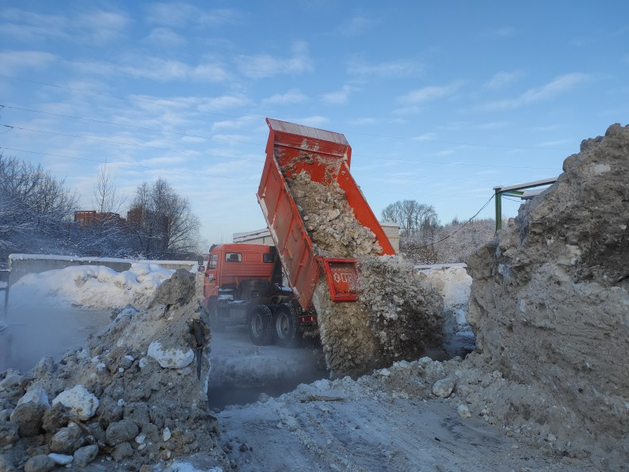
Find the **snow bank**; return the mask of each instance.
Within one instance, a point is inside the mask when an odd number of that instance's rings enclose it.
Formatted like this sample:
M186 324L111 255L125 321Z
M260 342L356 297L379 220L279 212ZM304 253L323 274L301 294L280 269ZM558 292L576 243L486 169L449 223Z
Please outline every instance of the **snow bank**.
M420 269L420 273L425 275L427 280L440 294L443 298L445 307L455 310L467 307L469 301L472 279L468 274L464 266L455 265L451 266L440 265L432 267Z
M10 303L12 307L40 305L45 297L48 303L59 305L79 305L87 308L102 309L120 308L130 304L137 306L145 305L158 287L174 273L174 269L165 269L156 263L134 263L128 271L117 272L105 266L82 265L52 270L36 274L29 274L22 277L11 287Z

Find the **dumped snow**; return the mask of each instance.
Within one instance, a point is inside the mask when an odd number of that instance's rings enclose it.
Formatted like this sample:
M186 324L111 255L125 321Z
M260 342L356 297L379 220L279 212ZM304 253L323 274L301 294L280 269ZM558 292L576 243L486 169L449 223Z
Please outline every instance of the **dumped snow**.
M64 463L95 467L91 470L139 470L142 465L164 463L178 457L203 453L205 462L213 466L224 466L223 453L218 445L216 420L209 412L207 398L210 364L209 357L211 336L207 316L195 296L195 275L180 268L156 288L151 304L141 311L129 306L119 312L106 329L90 337L87 346L66 353L58 363L46 356L28 373L9 370L0 375L0 446L9 453L0 457L2 466L10 465L25 470L49 470L53 467L39 468L37 464ZM82 271L82 267L62 273L68 276L103 273L100 269ZM56 271L30 281L56 280L55 286L64 286L57 281L60 272ZM101 277L111 285L129 280L129 273L121 277ZM150 267L139 267L143 277L149 274ZM63 294L73 296L74 290L67 290ZM32 449L33 441L37 441L38 448ZM25 395L32 401L20 401ZM45 399L54 398L50 406Z
M292 176L287 181L300 211L306 228L315 244L315 250L319 256L346 257L354 257L372 254L376 255L382 251L373 232L359 223L356 219L345 194L336 181L326 185L311 180L310 176L305 170Z
M104 309L121 308L129 304L139 307L147 304L160 284L175 272L171 269L165 269L157 264L149 263L134 263L128 271L118 272L105 266L97 266L81 265L52 270L37 274L28 274L20 278L10 289L10 302L13 307L41 304L40 300L44 298L55 304L83 306L87 308Z
M326 278L322 275L315 287L312 301L318 316L319 332L327 364L332 376L362 375L401 359L412 360L427 352L426 348L439 342L443 331L442 300L431 286L418 280L409 264L406 271L399 269L403 263L400 258L375 257L383 252L374 233L358 221L344 191L333 177L338 171L339 159L324 162L327 178L326 183L314 182L306 171L291 175L287 181L316 252L320 256L358 259L362 289L358 302L332 303ZM319 159L318 155L304 152L283 168L283 172L291 173L294 160Z

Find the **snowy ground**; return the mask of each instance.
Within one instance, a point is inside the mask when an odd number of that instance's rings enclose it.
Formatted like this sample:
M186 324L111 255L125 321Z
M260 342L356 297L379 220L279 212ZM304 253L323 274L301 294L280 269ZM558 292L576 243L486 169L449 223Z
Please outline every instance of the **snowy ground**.
M50 356L57 360L67 351L84 345L87 337L110 324L112 311L130 304L140 308L149 301L156 288L175 272L155 264L137 263L130 270L118 273L105 266L75 266L24 276L11 287L8 316L4 322L6 328L0 331L0 372L12 367L26 373L44 356ZM254 402L260 393L278 395L291 390L300 383L312 381L326 376L319 349L283 348L272 346L253 346L244 326L229 327L224 333L213 333L211 357L212 367L210 382L210 407L219 409L229 404L241 404Z
M30 370L43 356L50 356L58 360L66 351L84 345L88 335L104 327L111 321L110 315L113 308L121 308L129 304L140 305L145 304L162 281L170 277L174 270L163 269L159 265L139 263L133 265L130 270L119 273L105 266L76 266L23 276L10 288L8 313L0 315L0 325L5 326L0 332L0 372L12 367L24 371Z
M425 358L415 362L401 362L355 381L348 378L331 381L324 378L320 354L316 349L286 349L272 346L257 347L250 344L245 328L235 326L223 333L213 333L212 345L211 402L218 416L222 445L232 467L244 471L407 471L566 470L592 470L580 463L539 449L539 442L515 437L512 430L492 423L489 409L470 413L461 394L434 389L441 379L457 379L456 391L471 390L484 385L499 385L500 375L492 374L471 378L459 359L442 363ZM44 327L42 336L59 340L58 348L64 349L109 321L110 308L145 303L156 286L173 272L153 266L139 266L119 275L101 267L81 266L25 277L12 287L8 326L2 333L17 333L29 324ZM471 281L463 268L444 268L424 272L442 295L451 314L451 332L469 338L464 313ZM181 460L172 470L208 470L211 465L205 457ZM34 345L44 344L41 338L32 337L13 344L13 360L21 349L32 350ZM31 309L31 315L18 317L17 312Z
M481 417L461 417L457 399L440 399L431 394L433 374L439 376L440 364L426 358L418 362L401 363L355 381L348 378L331 381L321 380L308 385L301 385L293 392L275 399L262 397L260 402L244 407L230 407L221 412L218 416L225 447L238 469L245 472L263 471L350 471L354 472L463 471L471 472L500 471L562 471L585 470L541 452L536 446L523 443L507 436L502 428L490 425Z

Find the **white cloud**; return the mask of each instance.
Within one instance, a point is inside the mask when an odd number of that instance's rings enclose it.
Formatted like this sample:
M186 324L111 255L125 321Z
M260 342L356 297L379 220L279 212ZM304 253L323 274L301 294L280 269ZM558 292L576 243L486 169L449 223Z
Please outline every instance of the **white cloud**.
M202 82L208 81L211 82L223 82L230 79L231 75L220 62L215 62L209 63L200 64L193 68L191 74L191 79Z
M132 60L128 60L129 65L119 66L119 69L123 72L134 77L143 78L159 81L181 80L186 78L190 75L191 68L187 65L181 62L172 60L166 60L155 57L145 57L136 61Z
M298 89L292 89L287 92L283 94L276 94L268 98L262 100L262 105L286 105L293 104L302 103L308 100L308 97L304 94Z
M181 47L187 43L186 39L182 36L174 32L168 28L154 28L151 32L143 41L149 44L160 47L166 47L170 48L175 47Z
M240 55L235 60L239 70L245 76L252 79L258 79L262 78L273 77L279 74L290 74L294 75L299 74L313 70L313 65L308 53L307 43L300 41L294 44L292 50L292 56L288 58L278 58L267 54L263 54L254 56Z
M346 36L359 36L364 34L380 22L376 20L372 19L362 16L358 15L345 20L339 28L341 33Z
M120 13L96 10L92 12L78 15L72 22L74 26L84 33L82 40L86 38L92 42L100 44L106 43L121 36L124 30L131 21L127 16Z
M481 130L487 130L491 131L492 130L503 129L508 127L512 125L512 123L508 121L503 121L499 122L494 122L480 123L473 126L475 128Z
M0 26L4 35L27 41L44 41L48 39L61 39L81 44L102 44L121 37L125 29L131 22L130 18L123 14L112 11L95 10L85 13L64 16L56 15L46 15L29 12L17 9L8 9L0 12L0 18L7 21Z
M523 74L519 71L508 72L502 71L495 74L485 85L485 87L494 89L502 87L514 81L519 78Z
M321 97L323 102L334 105L344 104L347 103L351 94L358 90L357 88L345 84L341 90L324 94Z
M173 3L152 3L146 7L149 11L147 17L147 22L174 27L184 27L196 17L198 13L198 9L191 5L180 2L175 2Z
M566 146L571 144L573 144L566 140L555 140L551 141L548 141L539 143L538 146L541 147L549 147Z
M423 134L412 138L413 140L422 141L431 141L435 139L436 137L435 133L425 133Z
M235 129L240 129L244 127L250 128L253 126L265 123L263 118L257 115L247 115L236 119L219 121L220 122L215 122L212 126L212 130Z
M10 51L0 53L0 70L4 73L16 73L22 69L31 68L43 68L58 60L58 57L50 53L39 51Z
M444 86L429 86L413 90L398 98L399 102L406 105L417 105L421 104L451 95L457 91L461 87L462 83L460 80Z
M122 73L138 78L143 78L163 82L178 80L190 80L200 82L223 82L230 79L231 75L220 62L208 62L192 66L176 60L167 60L152 56L144 56L130 55L123 58L122 64L117 64L102 62L94 62L74 63L73 65L82 71L107 75Z
M486 104L483 108L486 110L496 110L513 109L536 102L550 99L556 96L569 91L581 84L591 79L589 75L581 73L570 73L558 77L549 83L537 88L533 88L528 90L516 98L496 101Z
M250 105L251 101L249 98L243 95L225 95L220 97L202 99L201 103L198 107L199 111L206 112L217 111Z
M347 72L352 75L369 76L373 76L389 78L402 77L410 77L420 75L424 72L422 64L415 60L399 60L384 62L376 64L370 64L357 60L352 60L348 63Z
M44 40L48 38L65 39L70 39L70 35L66 31L68 23L66 18L56 15L46 15L29 12L17 9L0 9L0 19L7 20L0 25L4 36L27 41L40 40Z
M376 119L368 117L362 117L364 118L359 118L351 120L348 122L352 125L356 125L360 126L365 125L372 125L377 124L378 121Z
M515 33L515 29L511 27L507 26L503 26L492 30L486 31L481 35L487 38L494 39L505 38L513 36Z
M242 14L238 10L232 9L219 9L209 10L201 9L189 4L181 2L163 3L150 4L147 19L148 22L172 27L183 28L193 24L208 27L217 27L227 24L241 21Z

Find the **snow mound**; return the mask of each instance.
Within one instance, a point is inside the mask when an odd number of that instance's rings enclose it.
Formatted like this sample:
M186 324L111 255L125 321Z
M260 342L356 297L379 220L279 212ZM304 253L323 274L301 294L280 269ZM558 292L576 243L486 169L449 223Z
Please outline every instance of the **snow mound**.
M162 268L159 264L149 263L134 263L128 271L118 272L105 266L96 266L84 265L52 270L36 274L29 274L22 277L11 287L10 306L20 306L41 304L41 298L46 298L50 303L58 305L76 305L88 308L101 309L121 308L129 304L136 306L143 306L147 304L158 287L176 271Z

